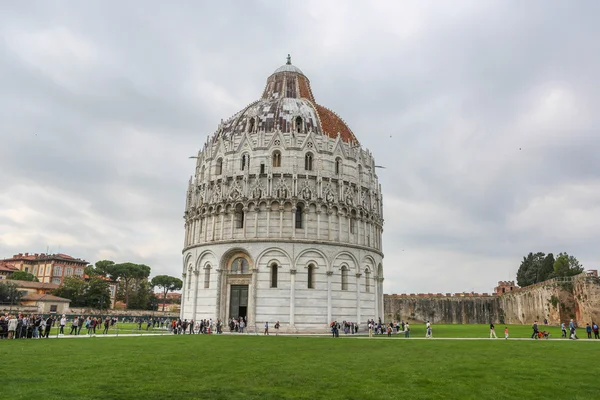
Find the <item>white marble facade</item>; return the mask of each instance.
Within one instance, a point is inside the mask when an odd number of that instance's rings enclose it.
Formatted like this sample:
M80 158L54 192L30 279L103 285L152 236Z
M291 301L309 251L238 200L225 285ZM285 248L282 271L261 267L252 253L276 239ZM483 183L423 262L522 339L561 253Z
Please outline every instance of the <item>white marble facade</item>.
M186 202L183 277L184 282L181 317L187 319L220 319L226 322L230 317L247 316L250 326L280 321L283 331L324 331L332 320L358 322L364 326L366 319L383 317L383 276L381 238L383 225L381 188L378 184L373 156L361 146L352 132L339 116L315 102L308 78L289 61L270 76L261 98L219 125L218 129L199 152L194 176L190 179Z

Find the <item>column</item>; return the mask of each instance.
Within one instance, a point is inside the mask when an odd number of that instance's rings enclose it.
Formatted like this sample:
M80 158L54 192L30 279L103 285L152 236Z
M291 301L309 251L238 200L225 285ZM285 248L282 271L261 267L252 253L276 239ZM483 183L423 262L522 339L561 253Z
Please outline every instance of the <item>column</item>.
M327 215L328 213L328 240L331 241L332 239L331 221L333 212L332 210L328 210Z
M308 207L305 207L303 210L302 216L304 221L304 238L307 239L308 237Z
M216 287L217 291L216 300L215 315L215 319L220 319L221 298L222 290L221 285L222 287L222 279L223 271L225 270L220 269L216 269L217 279Z
M203 241L206 243L208 239L207 240L208 230L208 217L206 216L204 217L203 217L204 235L203 234L204 238Z
M267 223L266 232L266 237L269 238L270 236L270 216L272 211L271 210L272 205L268 205L267 212L267 220L266 225Z
M375 288L375 319L377 323L377 319L379 316L379 280L377 275L374 276Z
M327 278L327 324L329 324L333 321L332 312L332 279L333 271L328 271L326 272Z
M186 284L187 284L186 280L187 274L183 272L182 277L183 286L184 290L183 293L181 297L181 304L180 319L184 320L184 316L185 298Z
M247 214L249 209L246 207L245 207L242 209L243 213L243 223L242 221L243 227L243 238L246 238L247 226Z
M284 208L281 204L279 208L280 213L279 230L279 236L280 238L283 237L283 232L282 234L283 228L283 216Z
M224 224L224 214L225 214L224 210L221 210L220 213L220 232L219 239L221 240L225 239L223 238Z
M236 214L235 210L231 210L230 214L231 216L230 220L231 232L231 239L233 239L235 237L234 232L234 224L235 214Z
M254 238L258 237L257 236L258 230L258 221L259 207L257 206L255 206L254 210L255 214L254 223Z
M360 279L362 274L360 273L356 273L356 301L357 299L356 306L357 318L356 322L360 324L361 320L361 312L360 283L361 285Z
M297 208L295 206L291 208L292 218L292 239L295 239L296 223L296 212Z
M317 214L317 233L316 237L318 241L320 238L320 217L322 210L321 212L320 206L317 207L319 207L316 212Z
M353 235L354 235L350 228L351 228L351 222L352 224L351 217L352 219L351 215L348 215L347 218L348 236L348 243L352 243Z
M211 236L211 241L214 241L215 239L215 227L216 217L216 213L214 210L211 214L211 231L210 238Z
M252 297L251 295L252 304L250 308L249 306L250 311L248 320L249 319L252 323L257 324L256 315L257 304L256 306L257 298L257 282L258 268L253 268L252 271L252 288L251 286L252 293Z
M197 308L197 303L199 276L199 272L196 268L193 272L194 280L193 302L191 303L193 304L192 309L192 317L191 317L194 321L196 320Z
M295 282L296 270L291 268L290 273L290 307L289 326L290 330L296 329L294 328L295 322Z
M379 279L379 317L383 319L382 320L384 319L384 312L383 297L382 293L383 289L383 284L384 278L382 277L380 278Z

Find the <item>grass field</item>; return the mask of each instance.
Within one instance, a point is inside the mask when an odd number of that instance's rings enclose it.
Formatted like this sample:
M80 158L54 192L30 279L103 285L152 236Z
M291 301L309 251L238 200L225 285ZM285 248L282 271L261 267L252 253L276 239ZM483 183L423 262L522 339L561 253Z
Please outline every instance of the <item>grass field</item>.
M0 342L4 357L3 392L14 398L140 399L144 398L225 399L374 399L391 398L414 399L491 399L542 398L590 399L599 388L597 361L600 354L600 341L580 340L529 341L517 340L412 340L348 338L236 335L171 335L163 337L88 338L79 340L17 340Z
M489 337L489 325L486 324L474 325L432 325L434 337L443 338L485 338ZM117 334L117 327L119 335L132 334L144 334L151 333L168 334L168 330L159 328L146 330L146 325L142 324L142 329L138 331L138 325L133 323L118 323L116 327L110 327L108 334ZM527 338L531 336L532 330L529 325L502 325L498 324L496 327L496 335L500 338L504 338L504 328L509 327L509 334L511 338ZM424 324L411 324L411 337L424 337L426 329ZM540 330L548 330L551 334L551 338L561 338L561 328L554 326L540 326ZM586 336L584 329L578 328L578 335L581 339ZM103 325L96 328L97 335L101 335L104 329ZM56 336L58 332L58 327L53 327L51 331L51 336ZM70 330L70 324L65 327L65 333L68 334ZM358 335L367 335L363 328ZM82 328L81 334L86 334L88 329ZM225 328L225 333L229 332L229 328ZM282 333L286 330L282 328Z

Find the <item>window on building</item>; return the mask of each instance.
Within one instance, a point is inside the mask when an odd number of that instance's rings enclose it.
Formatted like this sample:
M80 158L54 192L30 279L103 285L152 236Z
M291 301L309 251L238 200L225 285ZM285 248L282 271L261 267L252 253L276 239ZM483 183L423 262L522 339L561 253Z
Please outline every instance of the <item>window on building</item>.
M237 205L235 214L236 220L236 228L241 229L244 227L244 215L243 206L240 204Z
M56 313L57 311L58 306L56 305L50 305L50 313Z
M223 162L222 158L218 158L216 164L216 175L221 175L222 173L222 166Z
M65 270L65 276L69 276L73 275L73 268L71 267L66 267Z
M273 166L274 167L281 167L281 154L279 151L275 151L272 156Z
M351 234L353 234L355 233L355 229L356 221L351 215L349 222L350 220L350 224L349 229Z
M341 173L342 162L341 158L337 157L335 161L335 175L340 175Z
M61 279L59 278L53 278L52 281L53 285L54 284L60 285L61 283Z
M302 132L303 124L302 118L298 116L295 121L296 125L296 131L297 133L301 133Z
M245 153L242 155L240 169L243 171L250 168L250 157L248 153Z
M186 275L187 285L187 289L190 290L191 288L192 272L193 271L189 270L187 276Z
M209 288L210 286L210 272L211 268L209 264L205 269L204 278L204 288Z
M302 229L303 225L303 211L302 206L298 204L296 207L295 216L295 228L298 229Z
M305 156L305 170L310 171L314 170L313 169L313 156L311 153L307 153Z
M56 266L53 268L53 272L52 275L55 276L62 276L62 267L60 266Z
M278 274L278 265L276 264L272 264L271 267L271 288L277 288Z
M255 126L255 119L253 118L251 118L249 122L249 127L248 132L254 132Z
M24 271L25 269L25 272L29 272L29 267L25 267Z
M341 271L341 290L348 290L348 267L346 266L342 266Z
M307 270L307 288L312 289L314 288L314 270L315 268L313 264L309 264Z
M368 269L365 269L365 290L367 293L371 291L370 286L371 285L370 272Z
M78 276L82 276L84 271L82 268L76 268L75 270L75 274Z
M265 174L265 165L266 164L262 163L260 165L260 174Z

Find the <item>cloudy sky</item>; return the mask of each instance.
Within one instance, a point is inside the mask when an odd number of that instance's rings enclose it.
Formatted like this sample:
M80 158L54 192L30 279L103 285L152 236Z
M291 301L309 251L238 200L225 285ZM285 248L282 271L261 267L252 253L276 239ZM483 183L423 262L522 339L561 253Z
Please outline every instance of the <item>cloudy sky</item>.
M267 76L284 63L287 53L310 79L316 100L341 115L377 160L384 196L384 260L386 293L491 291L498 280L513 279L522 257L531 251L570 252L588 268L600 268L600 52L599 1L417 1L363 2L318 0L297 2L277 1L142 1L0 2L0 259L19 252L62 252L94 262L101 259L147 263L155 274L180 275L186 183L195 166L188 156L195 154L223 117L227 118L260 96Z

